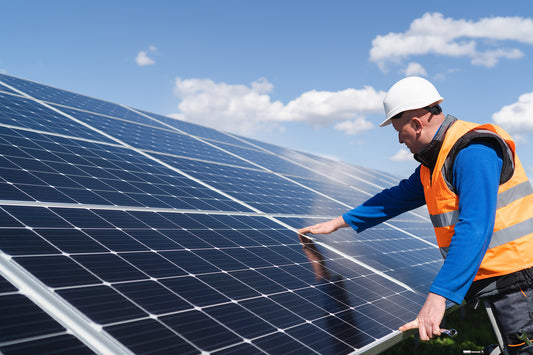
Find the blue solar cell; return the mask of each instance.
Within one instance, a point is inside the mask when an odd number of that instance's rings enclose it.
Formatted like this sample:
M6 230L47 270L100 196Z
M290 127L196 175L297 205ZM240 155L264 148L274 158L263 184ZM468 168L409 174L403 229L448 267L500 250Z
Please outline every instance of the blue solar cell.
M93 239L88 235L80 230L76 229L61 229L47 228L45 229L37 228L33 231L41 236L41 237L60 250L66 253L93 253L104 252L108 250L104 246Z
M176 264L161 256L152 252L134 252L130 253L122 253L118 255L129 263L139 269L151 277L158 278L182 276L187 274L183 269Z
M41 354L70 353L80 355L90 355L95 353L71 334L62 334L60 335L52 335L43 339L33 340L29 340L23 343L17 343L4 346L0 345L0 350L3 354L8 355Z
M236 304L223 304L218 306L207 308L206 313L228 328L232 330L241 336L247 339L251 339L264 334L277 331L275 327L256 315L255 315L241 306Z
M145 310L151 314L159 315L187 310L191 308L190 304L180 298L177 294L157 283L153 281L143 281L139 282L135 282L122 284L118 284L113 287L129 299L133 301Z
M64 227L68 228L73 226L49 209L45 208L28 206L3 206L4 210L13 215L25 225L31 227L46 227L57 228Z
M0 296L0 344L22 338L29 338L49 334L65 332L64 328L55 321L47 314L33 303L29 302L27 298L18 294Z
M101 282L93 275L69 258L64 256L48 256L46 257L21 257L15 259L17 262L47 285L54 288L69 287L90 284L97 284ZM58 270L69 270L68 273L64 272L58 272Z
M236 278L228 274L222 273L217 273L215 274L209 274L199 275L198 279L207 284L230 299L237 300L245 299L260 296L261 294L257 291L236 279Z
M199 311L192 310L187 312L161 317L161 321L193 343L205 351L211 351L231 345L242 341L239 336L203 313Z
M34 232L28 229L20 229L10 228L1 230L2 235L0 239L0 249L10 255L28 255L51 254L59 254L60 251L41 238Z
M168 236L168 231L163 232L166 234L163 234L155 230L149 229L130 229L126 231L128 235L140 243L153 250L167 250L182 249L183 247L175 241Z
M303 343L292 337L284 333L277 332L269 335L269 336L257 339L253 341L253 344L257 346L267 353L278 354L301 353L303 354L312 352L312 349Z
M106 286L95 286L89 287L63 289L56 291L70 303L79 309L96 323L101 324L108 324L124 320L140 318L144 318L149 315L116 291Z
M187 276L182 277L159 280L163 285L172 291L176 293L189 302L199 307L228 302L229 300L225 296L202 282L195 277Z
M170 261L178 265L185 270L190 273L195 275L198 274L210 273L219 271L215 266L207 261L200 258L199 256L192 252L184 250L180 251L172 251L166 252L166 251L159 253L164 257Z
M288 330L287 333L321 354L349 354L355 350L355 345L353 339L345 339L337 334L333 333L333 334L326 332L320 328L313 324L306 324ZM344 324L341 326L347 328L347 325Z
M12 293L17 291L17 288L5 279L4 277L0 276L0 295L3 294L8 293Z
M241 282L249 286L254 289L263 294L271 294L280 292L284 292L286 289L279 283L263 275L255 270L243 270L241 271L236 271L231 273L231 275Z
M85 255L73 255L72 258L97 276L103 280L108 282L137 280L148 279L148 276L134 267L118 256L113 254L89 254Z
M136 322L130 322L106 327L105 330L124 344L135 353L139 354L146 353L192 354L196 354L200 351L180 336L176 336L174 332L157 321L151 319L147 319ZM144 334L140 338L139 334Z
M271 295L270 297L273 301L288 309L297 314L302 318L308 321L310 321L324 317L327 313L325 309L321 308L320 306L308 301L305 297L298 296L298 291L294 292ZM320 292L316 292L307 288L299 290L306 290L318 294Z

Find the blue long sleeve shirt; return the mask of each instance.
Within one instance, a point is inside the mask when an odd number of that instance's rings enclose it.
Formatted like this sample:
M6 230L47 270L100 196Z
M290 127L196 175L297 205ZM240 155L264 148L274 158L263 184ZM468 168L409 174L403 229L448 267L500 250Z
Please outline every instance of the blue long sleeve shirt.
M490 143L474 141L459 152L456 158L453 171L453 184L459 197L459 220L455 226L454 232L447 256L429 291L438 294L456 303L460 304L470 287L488 247L493 232L497 199L497 194L502 166L501 150ZM358 232L362 231L412 209L419 207L425 204L424 192L420 177L420 165L409 178L401 181L397 186L384 190L357 207L343 215L343 220Z

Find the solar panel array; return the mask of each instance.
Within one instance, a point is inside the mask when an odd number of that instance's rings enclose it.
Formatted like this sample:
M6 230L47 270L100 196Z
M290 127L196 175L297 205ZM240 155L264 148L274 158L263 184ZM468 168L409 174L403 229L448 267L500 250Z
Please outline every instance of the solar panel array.
M416 211L359 234L347 229L331 235L307 239L299 238L295 229L338 216L382 189L396 183L397 178L384 173L318 157L2 74L0 76L0 351L6 354L64 351L80 353L169 353L192 354L268 353L275 354L304 353L336 354L373 352L381 344L399 337L398 326L415 318L442 260L431 238L432 229L423 212Z

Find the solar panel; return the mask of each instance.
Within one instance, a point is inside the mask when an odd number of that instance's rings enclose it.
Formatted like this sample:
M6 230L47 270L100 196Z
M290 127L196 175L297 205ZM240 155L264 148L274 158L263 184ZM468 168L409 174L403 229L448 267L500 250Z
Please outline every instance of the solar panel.
M5 354L59 349L82 353L151 353L164 352L185 354L278 353L302 352L326 354L367 353L399 340L398 326L415 318L441 262L427 217L420 210L400 216L378 227L356 234L348 230L312 240L298 237L295 229L335 217L396 181L392 175L326 159L62 90L0 73L0 349Z

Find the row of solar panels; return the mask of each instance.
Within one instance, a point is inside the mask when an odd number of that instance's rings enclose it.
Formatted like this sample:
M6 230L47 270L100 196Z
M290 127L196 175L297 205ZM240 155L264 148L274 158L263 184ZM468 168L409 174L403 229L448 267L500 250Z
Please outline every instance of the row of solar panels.
M415 212L359 234L346 230L312 241L299 238L294 229L334 217L396 181L395 176L306 154L1 74L0 75L0 339L0 351L7 354L67 350L79 353L250 353L343 353L372 351L389 338L397 336L397 327L415 317L441 261L431 239L432 231L426 218Z

